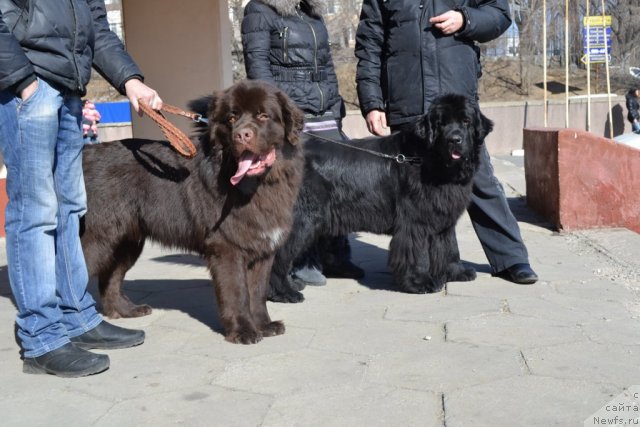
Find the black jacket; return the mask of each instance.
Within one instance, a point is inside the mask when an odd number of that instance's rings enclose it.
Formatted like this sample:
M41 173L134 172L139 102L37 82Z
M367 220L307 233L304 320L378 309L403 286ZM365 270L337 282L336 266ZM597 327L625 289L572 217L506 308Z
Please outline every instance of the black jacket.
M241 31L246 72L249 79L260 79L274 84L286 93L304 112L319 115L332 110L337 120L344 116L344 108L339 92L337 79L331 55L328 32L321 16L321 3L317 0L307 0L302 4L297 0L251 0L245 8Z
M626 100L626 105L628 112L627 118L632 123L635 119L640 121L640 117L639 108L640 110L639 100L635 93L636 89L632 87L625 96Z
M355 53L358 59L356 76L358 96L363 115L374 109L386 111L388 124L395 125L410 122L424 114L435 97L447 93L458 93L477 100L477 81L481 73L478 48L474 43L493 40L507 30L511 23L507 0L364 0L357 32ZM461 10L465 19L465 26L454 36L445 36L429 23L429 19L452 9Z
M117 89L124 95L124 83L132 77L136 77L142 80L142 74L129 55L125 52L123 44L114 33L110 31L103 0L0 0L0 90L10 89L16 92L35 79L36 75L62 90L67 90L81 96L86 93L86 86L90 79L92 65Z

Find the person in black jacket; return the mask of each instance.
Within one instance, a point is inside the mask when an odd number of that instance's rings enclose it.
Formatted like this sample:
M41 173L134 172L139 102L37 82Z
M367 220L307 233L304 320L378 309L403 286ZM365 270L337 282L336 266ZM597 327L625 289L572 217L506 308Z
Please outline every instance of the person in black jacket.
M241 30L246 72L249 79L258 79L269 82L282 90L305 112L305 133L311 133L340 141L347 138L341 130L341 121L345 114L344 104L339 92L337 78L331 55L328 32L321 15L321 3L317 0L251 0L245 7ZM351 263L349 243L345 235L337 238L321 238L319 244L313 247L311 251L295 263L292 273L292 279L301 285L323 285L327 282L320 269L327 275L334 277L361 278L365 271Z
M640 115L639 111L640 107L639 99L640 95L640 89L637 87L631 87L625 95L626 101L626 105L628 112L627 118L630 122L632 126L632 131L637 134L640 134Z
M86 197L82 171L82 101L93 66L116 88L128 97L134 109L138 111L138 100L143 100L156 110L162 107L162 100L155 91L143 83L143 76L115 34L110 31L103 0L0 0L0 145L7 171L6 241L9 277L17 308L17 333L23 352L23 371L27 373L50 374L66 377L77 377L102 372L109 367L109 356L86 351L92 349L123 348L141 344L145 337L144 331L120 328L103 320L96 310L94 300L87 291L88 275L79 238L81 218L86 211Z
M381 135L388 126L393 132L409 126L428 111L429 106L437 96L452 93L461 94L477 102L478 79L481 73L477 42L487 42L500 36L511 24L507 0L434 0L364 0L357 30L355 51L358 61L356 74L357 88L361 109L371 133ZM471 220L495 275L501 276L516 283L529 284L536 282L538 278L529 263L527 250L522 240L517 222L509 208L501 185L494 176L488 153L483 147L481 166L474 179L472 202L468 209Z

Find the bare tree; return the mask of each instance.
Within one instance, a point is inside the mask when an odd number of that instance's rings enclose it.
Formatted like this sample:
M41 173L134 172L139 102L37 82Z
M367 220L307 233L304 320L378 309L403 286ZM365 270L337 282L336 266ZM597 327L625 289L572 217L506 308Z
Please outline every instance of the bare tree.
M246 74L244 62L243 50L241 40L241 24L244 13L244 6L247 1L245 0L228 0L229 14L231 22L231 26L233 34L231 40L232 45L231 48L232 57L233 77L234 81L240 80L246 78Z

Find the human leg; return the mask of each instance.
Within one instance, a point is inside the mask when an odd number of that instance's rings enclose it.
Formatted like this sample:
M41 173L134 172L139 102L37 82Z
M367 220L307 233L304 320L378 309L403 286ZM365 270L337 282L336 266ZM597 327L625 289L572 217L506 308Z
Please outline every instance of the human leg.
M7 91L2 92L0 118L2 133L0 140L7 169L7 190L9 201L6 211L6 236L9 277L18 310L17 320L18 334L26 357L36 357L56 349L69 342L66 330L60 321L62 317L56 295L55 234L57 224L57 204L53 180L53 168L58 128L58 112L61 100L50 92L45 82L39 81L38 90L24 102Z
M126 329L110 324L102 319L95 309L96 302L87 290L88 274L80 239L80 218L86 213L87 205L82 166L82 151L84 144L81 125L82 103L78 96L64 96L59 115L59 126L54 167L54 184L58 202L56 238L56 277L59 306L63 314L61 320L71 340L77 347L85 349L114 349L135 346L143 343L145 336L144 331Z
M84 145L81 126L82 102L78 96L63 96L59 112L59 126L55 151L55 159L53 171L53 177L57 202L57 225L55 237L56 261L56 276L59 304L63 314L61 321L67 330L69 337L75 337L96 327L102 320L95 308L95 301L86 289L89 278L79 237L80 218L86 213L86 196L82 168L82 149Z
M83 258L76 257L78 252L64 242L73 235L78 236L78 228L62 225L64 232L59 235L57 228L63 221L65 208L59 209L71 197L78 204L74 194L69 195L64 191L58 196L54 172L64 168L58 157L60 118L63 102L61 94L39 79L37 91L24 102L7 91L0 92L0 144L7 169L7 192L10 199L6 211L6 240L10 282L18 310L16 321L18 328L17 334L24 352L26 373L39 366L49 373L64 376L76 376L79 359L96 362L93 374L105 369L105 357L91 358L69 343L68 325L73 325L74 310L81 311L86 320L78 333L94 328L102 321L94 308L95 302L86 296L87 281ZM72 289L60 289L60 283L67 287L71 282ZM78 218L84 208L75 210ZM67 252L58 259L57 253ZM75 304L68 303L75 297Z
M494 175L489 155L484 146L481 152L482 158L479 169L474 178L473 186L472 201L468 209L470 219L494 274L501 275L512 267L520 265L515 273L521 273L520 270L528 268L530 272L524 272L525 279L507 275L508 279L522 283L538 280L536 274L528 267L523 266L529 266L528 253L521 236L518 224L510 209L502 186Z
M339 236L326 236L319 239L320 254L322 261L322 271L326 277L361 279L365 274L363 269L352 263L351 258L351 248L347 235Z

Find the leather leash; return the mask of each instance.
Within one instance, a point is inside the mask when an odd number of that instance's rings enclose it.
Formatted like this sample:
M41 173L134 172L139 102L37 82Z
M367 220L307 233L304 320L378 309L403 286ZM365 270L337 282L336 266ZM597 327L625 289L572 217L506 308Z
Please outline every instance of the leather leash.
M185 157L190 158L194 157L196 153L196 148L189 138L179 129L167 120L160 111L153 110L150 106L143 101L139 99L139 108L158 125L173 148ZM190 113L170 105L164 104L161 110L170 113L183 116L191 119L194 121L207 123L207 119L196 113Z

